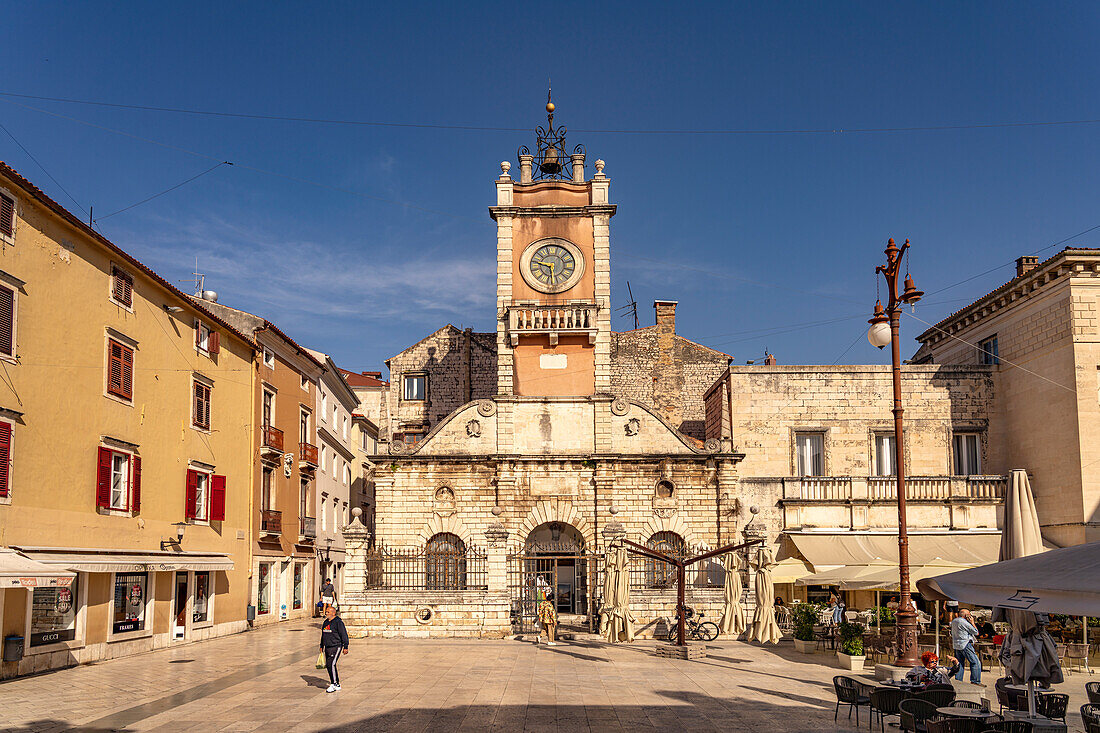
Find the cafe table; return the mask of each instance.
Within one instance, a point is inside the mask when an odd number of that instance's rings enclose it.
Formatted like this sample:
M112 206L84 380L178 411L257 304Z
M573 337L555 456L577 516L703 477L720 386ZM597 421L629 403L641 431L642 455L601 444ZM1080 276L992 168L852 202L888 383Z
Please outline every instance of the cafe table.
M960 706L945 706L936 708L937 713L947 717L981 719L986 719L998 716L991 711L978 708L971 708Z

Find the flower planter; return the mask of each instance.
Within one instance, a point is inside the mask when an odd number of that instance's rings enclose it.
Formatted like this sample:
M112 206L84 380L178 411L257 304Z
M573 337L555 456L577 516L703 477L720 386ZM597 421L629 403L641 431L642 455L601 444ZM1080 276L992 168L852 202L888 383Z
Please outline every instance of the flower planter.
M815 653L817 645L817 641L807 641L796 639L794 639L794 645L797 651L806 654L810 654Z
M848 655L838 651L836 654L841 668L852 671L863 671L866 657L862 655L858 656Z

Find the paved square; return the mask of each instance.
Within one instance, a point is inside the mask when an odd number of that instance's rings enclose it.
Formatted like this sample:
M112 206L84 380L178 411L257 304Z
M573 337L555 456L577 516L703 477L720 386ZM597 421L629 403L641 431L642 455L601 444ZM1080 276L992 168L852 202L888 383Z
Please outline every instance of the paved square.
M0 718L8 731L114 730L155 731L547 731L689 730L694 731L854 731L843 715L839 726L833 723L832 675L840 673L827 655L799 655L787 641L776 648L726 641L714 643L706 660L694 662L656 658L650 642L611 646L597 641L564 641L554 648L511 640L352 640L351 652L340 663L343 691L326 695L326 672L314 668L319 634L316 622L291 622L238 635L0 684ZM1087 675L1075 674L1063 687L1072 692L1070 730L1082 731L1077 713ZM866 729L866 711L861 711L861 728Z

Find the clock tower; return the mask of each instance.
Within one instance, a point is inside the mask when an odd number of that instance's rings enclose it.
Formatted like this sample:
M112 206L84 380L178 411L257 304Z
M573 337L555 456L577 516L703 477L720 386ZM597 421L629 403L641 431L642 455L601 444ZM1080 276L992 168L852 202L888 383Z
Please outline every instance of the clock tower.
M497 226L497 300L498 394L522 397L588 396L609 392L611 335L609 223L617 208L609 202L609 180L603 173L604 161L596 160L593 178L585 180L585 149L579 144L568 154L565 145L566 127L554 127L554 107L547 94L548 127L536 129L537 148L534 154L524 145L518 152L519 180L512 179L510 162L501 163L502 175L496 180L497 202L489 211Z

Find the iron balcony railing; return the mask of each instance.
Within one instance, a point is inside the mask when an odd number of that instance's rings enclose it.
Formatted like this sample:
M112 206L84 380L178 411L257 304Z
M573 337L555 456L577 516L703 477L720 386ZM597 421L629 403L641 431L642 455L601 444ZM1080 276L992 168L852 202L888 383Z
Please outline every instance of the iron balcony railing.
M486 589L488 570L486 553L476 547L435 550L412 548L394 548L378 547L368 551L366 558L367 587L375 589L414 590L455 590Z
M283 451L284 440L283 439L284 435L282 430L269 425L264 425L262 429L262 446L279 452Z
M261 533L272 535L277 535L281 534L281 512L276 510L266 510L261 510L261 520L260 525Z
M306 442L299 442L299 452L300 462L308 465L314 467L318 466L318 450L316 446Z

